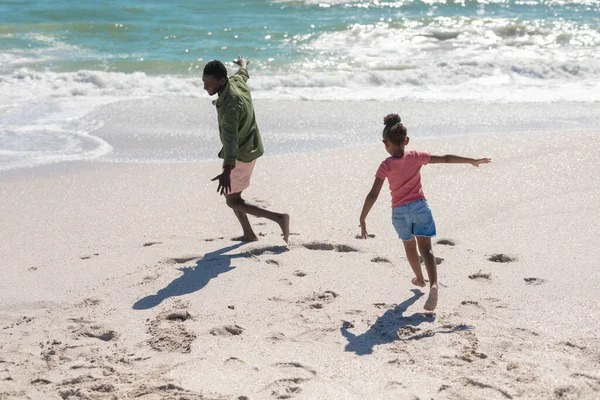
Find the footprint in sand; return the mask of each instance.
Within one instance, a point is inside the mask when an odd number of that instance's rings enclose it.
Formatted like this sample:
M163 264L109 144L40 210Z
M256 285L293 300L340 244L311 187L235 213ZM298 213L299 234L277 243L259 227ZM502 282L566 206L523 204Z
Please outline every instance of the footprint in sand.
M91 255L89 255L78 257L82 260L87 260L100 255L100 253L94 253Z
M202 255L190 255L188 256L174 257L166 259L165 262L171 264L184 264L194 260L200 259L204 256Z
M561 342L560 344L568 347L573 348L580 350L584 350L588 347L581 345L577 344L570 341L565 341L567 342Z
M142 278L142 282L139 284L147 284L156 280L160 277L160 274L156 273L154 274L156 275L147 275Z
M242 360L236 357L230 357L224 361L224 364L245 364L245 361Z
M97 298L88 297L90 298L85 298L81 303L77 304L77 307L91 307L99 305L101 302L101 300Z
M309 378L295 377L279 379L267 386L266 390L270 390L272 398L281 399L288 399L294 397L302 392L301 384L308 381L313 377L317 375L317 371L310 367L298 362L283 362L273 365L282 368L290 368L302 371L309 374Z
M69 318L68 320L73 322L77 324L76 326L70 326L70 331L74 334L75 338L82 337L97 339L102 341L107 342L115 340L118 336L117 332L111 329L106 328L101 325L93 323L92 321L86 320L82 318Z
M465 300L461 302L461 305L470 305L475 306L480 308L484 308L482 306L481 307L477 301L467 300Z
M511 262L516 261L516 258L504 254L498 253L500 254L494 254L489 257L488 260L492 262L503 263L507 263Z
M475 380L470 378L466 378L465 381L466 384L469 385L482 389L490 389L499 393L502 394L505 398L512 399L514 396L508 393L505 389L499 388L495 386L481 382Z
M287 246L266 246L268 247L263 247L250 250L248 253L251 256L259 256L265 254L265 253L270 254L281 254L290 250Z
M524 281L529 285L540 285L544 283L546 281L540 278L530 277L528 278L524 278Z
M143 247L147 247L155 245L162 244L162 242L148 242L143 244Z
M306 298L306 301L321 301L327 303L331 303L336 298L340 295L333 291L327 291L316 293Z
M209 333L215 336L221 336L225 337L230 336L237 336L241 335L244 331L244 328L240 326L236 325L227 325L223 326L214 328Z
M392 309L396 307L398 305L396 304L379 303L375 303L373 304L376 308L381 309Z
M392 264L390 260L389 259L377 256L372 259L371 258L371 262L378 263L387 263Z
M266 390L270 391L273 398L278 399L289 399L294 397L301 393L302 391L300 384L309 380L302 378L297 377L293 378L285 378L277 380L271 384L267 386Z
M274 343L276 342L280 342L286 339L286 337L284 333L280 332L273 332L268 335L267 339Z
M116 332L112 330L105 330L98 326L93 326L88 329L84 330L80 335L86 337L95 338L106 342L111 341L117 338Z
M265 261L267 264L277 266L277 267L281 265L280 264L278 261L271 259L269 259Z
M587 382L590 387L596 392L600 391L600 378L584 373L574 373L570 376L576 378L583 378L588 380L591 382Z
M399 337L406 337L411 336L417 333L417 332L421 331L421 328L409 325L407 325L397 330L397 333Z
M455 246L456 244L453 240L447 239L441 239L436 242L436 243L440 245Z
M361 315L365 314L365 311L363 310L356 309L346 310L345 313L347 315Z
M245 361L236 357L231 357L224 361L224 365L239 367L243 367L248 368L254 371L259 371L259 368L255 366L251 366ZM246 396L240 396L236 398L239 400L245 398L249 400ZM181 400L186 399L188 398L181 398ZM204 397L201 398L204 399Z
M264 207L268 207L272 205L267 201L261 199L255 198L253 198L253 200L254 202L259 204L263 206Z
M30 384L35 385L44 385L51 384L52 382L46 379L42 378L38 378L31 381L30 380Z
M476 318L481 315L486 313L485 308L476 301L470 300L464 300L460 302L461 308L460 314L464 317Z
M342 244L334 245L329 243L323 242L313 242L311 243L303 244L304 247L310 250L316 250L333 251L346 253L347 252L358 252L359 250L347 245Z
M536 332L532 330L524 328L516 328L514 329L518 332L528 333L527 334L535 336L539 336L539 333Z
M477 273L469 275L469 279L476 280L491 280L491 273L484 273L480 271L477 272Z
M153 320L149 324L147 330L151 337L148 341L149 346L158 351L162 351L188 353L191 351L191 344L196 338L196 334L187 330L185 326L184 322L193 318L185 309L177 309L170 311L162 312Z
M223 237L218 237L216 238L208 238L203 240L206 242L211 242L217 240L222 240L225 238Z
M563 386L559 387L554 390L554 394L556 398L579 398L577 391L577 390L574 386L570 385L568 386Z
M310 308L315 309L320 309L324 308L324 304L328 304L332 302L339 296L336 292L330 291L323 291L325 292L314 293L310 296L307 297L302 300L298 301L298 303L308 303Z
M491 297L487 297L489 298L485 298L484 300L489 303L493 303L490 305L495 308L501 309L505 309L509 308L508 304L504 303L502 303L500 299Z
M302 369L308 372L313 375L317 375L317 371L310 367L298 362L281 362L274 365L279 367L286 368L295 368Z
M302 271L298 270L294 272L294 276L301 277L305 277L307 274Z

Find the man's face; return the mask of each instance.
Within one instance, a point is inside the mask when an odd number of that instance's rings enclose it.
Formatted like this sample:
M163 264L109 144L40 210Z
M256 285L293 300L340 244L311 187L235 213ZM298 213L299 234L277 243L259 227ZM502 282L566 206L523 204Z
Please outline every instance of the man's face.
M211 75L203 75L202 80L203 78L204 88L210 96L212 96L219 92L220 89L225 85L226 81L226 79L224 78L220 80Z

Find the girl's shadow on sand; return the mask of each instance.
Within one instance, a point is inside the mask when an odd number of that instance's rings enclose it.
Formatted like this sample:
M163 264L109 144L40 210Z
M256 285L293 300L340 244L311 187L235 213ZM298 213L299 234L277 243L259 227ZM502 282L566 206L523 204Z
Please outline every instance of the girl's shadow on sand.
M349 341L344 350L359 355L372 354L374 346L384 344L391 343L399 339L398 330L404 327L409 326L415 327L423 323L431 323L435 321L435 315L431 314L415 313L407 317L403 316L404 312L421 297L425 294L420 291L413 288L413 296L395 307L387 311L364 333L360 335L355 335L347 330L354 325L344 320L341 330L342 335Z
M195 267L183 267L178 269L184 274L174 280L167 286L156 293L156 294L145 297L139 300L133 305L133 309L142 310L153 308L169 297L180 296L192 293L205 287L211 279L215 278L219 275L233 270L236 266L231 266L231 260L235 258L245 258L250 255L247 253L241 253L230 255L225 254L243 245L245 243L239 243L206 254L200 259L196 263Z

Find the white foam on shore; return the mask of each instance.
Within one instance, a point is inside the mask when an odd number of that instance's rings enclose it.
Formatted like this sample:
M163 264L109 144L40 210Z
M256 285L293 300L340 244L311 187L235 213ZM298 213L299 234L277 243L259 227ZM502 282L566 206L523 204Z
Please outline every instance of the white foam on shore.
M81 118L94 109L97 105L106 103L108 99L101 101L93 98L83 102L79 102L73 99L58 101L51 98L40 100L23 100L9 104L0 104L0 113L2 117L0 124L0 171L18 168L29 167L63 161L88 160L103 156L111 152L112 148L107 142L89 134L94 130L99 128L103 122L95 120L85 120Z

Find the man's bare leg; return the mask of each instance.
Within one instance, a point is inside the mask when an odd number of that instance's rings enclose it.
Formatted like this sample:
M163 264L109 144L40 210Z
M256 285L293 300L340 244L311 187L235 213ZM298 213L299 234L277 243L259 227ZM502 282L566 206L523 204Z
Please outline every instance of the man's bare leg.
M416 286L421 287L425 287L426 285L423 275L421 266L420 264L419 255L417 251L417 243L414 237L408 241L403 241L404 246L408 261L415 275L411 282Z
M243 235L239 237L233 238L231 239L235 241L250 242L258 241L258 238L254 232L249 221L246 213L241 212L233 210L241 225L243 230Z
M235 193L226 196L227 200L227 205L233 209L238 217L243 228L246 221L251 232L252 231L247 217L248 213L257 217L266 218L278 223L282 231L285 243L287 243L289 238L289 228L290 218L288 214L275 213L248 203L241 197L241 193ZM247 230L244 230L244 236L242 237L246 237ZM244 215L241 218L240 215Z
M425 264L430 283L430 293L424 307L427 311L432 311L437 307L438 298L437 267L431 244L431 238L427 237L417 237L417 241L418 247Z

